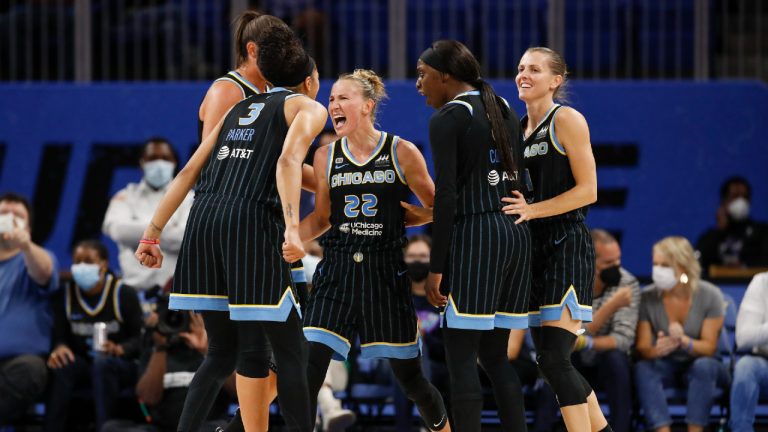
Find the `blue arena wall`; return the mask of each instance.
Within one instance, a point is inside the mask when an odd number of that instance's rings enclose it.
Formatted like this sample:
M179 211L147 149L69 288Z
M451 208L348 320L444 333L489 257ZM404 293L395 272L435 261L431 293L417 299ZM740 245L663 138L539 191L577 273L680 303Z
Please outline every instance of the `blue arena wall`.
M572 82L572 104L585 115L589 123L598 164L599 203L589 211L588 225L607 228L621 236L624 266L641 276L650 274L652 243L667 235L682 235L695 242L699 234L714 223L720 183L728 176L740 173L753 184L753 214L756 219L768 220L768 157L760 128L768 118L768 86L759 82ZM139 180L141 173L135 164L139 145L149 136L160 135L169 138L185 162L195 147L197 110L208 84L200 83L86 84L82 85L37 84L0 85L0 191L15 191L32 198L35 210L34 238L55 252L63 265L69 265L70 247L75 240L100 235L100 223L109 197L127 182ZM428 123L431 112L410 82L388 82L389 99L381 110L380 127L415 142L429 158ZM498 92L509 100L520 114L525 109L517 99L513 81L495 83ZM331 82L322 85L319 101L326 101Z

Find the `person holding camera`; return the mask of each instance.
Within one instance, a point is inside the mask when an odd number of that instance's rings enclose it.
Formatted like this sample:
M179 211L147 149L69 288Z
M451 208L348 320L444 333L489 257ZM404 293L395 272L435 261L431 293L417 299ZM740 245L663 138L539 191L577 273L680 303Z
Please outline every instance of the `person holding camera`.
M201 315L187 311L172 311L167 308L167 296L162 296L158 299L156 312L152 312L147 319L147 325L140 365L142 371L136 387L137 398L145 417L144 424L129 420L109 420L100 432L172 432L176 431L190 383L195 372L202 362L208 347L208 340ZM218 427L224 427L227 422L227 411L229 399L225 392L220 392L210 411L206 422L202 424L200 430L212 431ZM234 379L228 379L224 386L229 394L235 395Z
M0 340L0 426L26 413L26 408L42 395L46 387L47 371L44 358L50 347L50 335L52 320L50 309L50 296L58 287L58 271L54 255L33 242L31 238L32 213L27 199L12 193L6 193L0 199L0 326L3 336Z
M97 240L85 240L78 243L73 251L72 280L65 283L54 302L53 348L47 363L51 371L51 386L44 425L46 431L68 430L67 419L73 392L82 388L91 389L95 411L96 430L100 430L102 425L109 419L121 390L135 385L137 367L134 360L138 356L141 342L142 314L137 294L132 288L125 286L108 268L108 253L104 244Z

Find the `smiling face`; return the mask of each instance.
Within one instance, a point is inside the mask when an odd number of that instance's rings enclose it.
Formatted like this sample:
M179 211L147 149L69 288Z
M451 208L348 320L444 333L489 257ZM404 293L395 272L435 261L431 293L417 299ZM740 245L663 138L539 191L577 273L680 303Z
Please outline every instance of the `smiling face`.
M354 80L348 79L340 79L333 85L329 99L328 110L331 117L334 129L338 136L347 136L358 128L362 122L371 122L370 115L374 104L373 100L367 99L363 96L362 88Z
M525 102L529 102L546 97L552 98L556 89L563 83L563 76L554 74L550 66L550 56L546 53L535 51L527 51L521 59L518 68L518 73L515 80L518 90L519 99Z
M417 63L417 75L416 88L421 95L426 97L426 104L436 109L444 105L448 100L444 84L444 75L437 70L419 60Z

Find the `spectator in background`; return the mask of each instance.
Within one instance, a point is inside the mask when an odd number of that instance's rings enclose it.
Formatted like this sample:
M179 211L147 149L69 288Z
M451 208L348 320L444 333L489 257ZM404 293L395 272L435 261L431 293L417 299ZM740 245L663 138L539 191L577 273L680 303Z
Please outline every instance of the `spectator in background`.
M747 180L742 177L735 176L726 180L721 187L720 194L720 205L717 210L716 218L717 226L708 230L699 239L697 245L704 273L708 274L711 265L738 267L759 266L768 266L768 225L754 221L750 217L751 187Z
M102 228L103 233L117 243L123 284L131 287L138 291L144 291L154 287L162 288L173 275L178 254L194 195L190 192L163 230L161 238L162 248L165 257L163 268L153 269L141 266L134 256L136 248L151 217L165 193L174 175L178 159L169 142L163 138L151 138L144 144L140 161L144 174L140 183L130 183L113 197L106 212Z
M109 420L100 432L176 432L189 385L208 348L208 341L201 315L187 311L179 311L168 313L166 295L158 301L158 310L149 315L140 363L142 371L136 387L136 395L149 417L143 424L128 420ZM212 431L227 424L227 411L229 403L227 394L236 395L234 373L225 383L226 392L219 393L201 430ZM190 318L185 321L179 318L184 315ZM188 327L181 322L188 322Z
M609 232L599 229L592 229L591 234L596 254L595 265L596 276L593 287L593 322L582 324L586 332L578 337L575 348L578 352L573 355L573 364L585 377L592 387L604 390L607 394L607 402L610 408L610 425L615 432L629 432L631 427L632 404L631 381L630 349L634 345L640 299L640 288L637 279L625 269L621 267L621 249L616 239Z
M45 431L67 431L67 420L70 402L73 391L80 388L92 388L97 431L110 418L121 390L136 385L136 366L133 360L139 355L142 324L142 313L136 292L108 270L108 255L106 247L99 240L85 240L78 243L73 252L71 272L73 281L65 282L54 303L53 350L48 359L48 365L52 371L51 385L45 420ZM95 323L106 324L106 341L100 346L94 345Z
M50 336L52 321L49 298L58 286L58 269L54 255L31 241L31 230L32 212L26 199L13 193L8 193L0 197L0 331L3 335L0 339L0 425L23 414L28 406L42 395L46 387L47 373L44 358L50 348Z
M639 400L645 414L647 426L657 431L669 431L671 423L664 390L665 382L674 381L676 386L687 384L687 409L686 420L689 432L702 431L709 422L709 415L718 387L725 388L729 380L727 368L716 356L718 339L724 320L724 300L719 288L710 283L700 280L700 267L692 247L685 238L672 236L663 239L653 246L653 283L642 293L637 332L636 348L641 358L635 368L635 379Z
M768 272L755 275L748 287L740 306L736 326L736 342L740 350L748 350L752 353L743 357L736 363L730 397L731 417L731 431L736 432L754 431L753 426L755 419L755 410L760 396L768 396Z

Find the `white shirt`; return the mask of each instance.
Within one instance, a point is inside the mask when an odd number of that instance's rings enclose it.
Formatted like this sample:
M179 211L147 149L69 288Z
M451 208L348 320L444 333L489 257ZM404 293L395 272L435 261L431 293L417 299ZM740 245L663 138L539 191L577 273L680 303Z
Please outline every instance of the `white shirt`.
M168 186L155 191L143 180L139 183L130 183L113 197L106 212L102 228L103 233L117 243L119 254L119 261L123 276L123 283L139 290L145 290L156 285L163 287L173 275L187 221L193 200L193 192L189 193L164 228L160 238L164 260L160 269L151 269L141 266L134 255L140 240Z
M736 338L737 344L740 349L752 349L753 353L765 356L768 356L768 272L756 274L749 285L741 302L736 325Z

